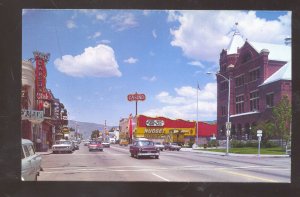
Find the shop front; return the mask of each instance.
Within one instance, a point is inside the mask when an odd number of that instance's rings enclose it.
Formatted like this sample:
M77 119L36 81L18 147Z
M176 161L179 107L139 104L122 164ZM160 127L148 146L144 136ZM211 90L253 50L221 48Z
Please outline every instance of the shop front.
M179 119L173 120L168 118L162 117L148 117L140 114L137 118L137 122L136 127L134 130L134 138L138 138L142 137L150 139L156 141L164 143L171 142L176 142L180 144L187 143L194 140L195 132L195 122L187 121Z

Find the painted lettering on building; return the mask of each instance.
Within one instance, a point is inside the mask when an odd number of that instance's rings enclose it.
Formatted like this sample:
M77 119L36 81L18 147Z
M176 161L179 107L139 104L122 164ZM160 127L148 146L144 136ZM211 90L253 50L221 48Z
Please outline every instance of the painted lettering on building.
M146 126L149 126L160 127L164 126L164 121L162 120L146 120Z

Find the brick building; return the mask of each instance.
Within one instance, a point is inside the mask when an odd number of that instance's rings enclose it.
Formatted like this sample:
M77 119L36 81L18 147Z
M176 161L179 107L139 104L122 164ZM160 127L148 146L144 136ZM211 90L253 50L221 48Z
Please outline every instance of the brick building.
M227 49L223 49L220 55L220 70L217 79L218 88L217 93L217 114L218 136L219 140L225 138L226 130L228 99L228 88L230 88L230 110L229 110L231 126L231 137L239 139L248 139L252 137L250 134L251 127L256 126L259 122L271 119L272 109L280 100L286 94L291 101L291 52L290 39L286 39L286 43L281 44L275 44L252 42L243 39L236 27L230 43ZM228 81L224 77L230 80L230 87L228 87Z

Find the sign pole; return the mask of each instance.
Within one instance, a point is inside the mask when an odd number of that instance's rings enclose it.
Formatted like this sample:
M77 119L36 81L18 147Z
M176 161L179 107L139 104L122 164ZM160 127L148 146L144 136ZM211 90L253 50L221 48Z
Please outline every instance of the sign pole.
M260 146L262 134L262 130L257 130L258 144L258 156L260 156Z

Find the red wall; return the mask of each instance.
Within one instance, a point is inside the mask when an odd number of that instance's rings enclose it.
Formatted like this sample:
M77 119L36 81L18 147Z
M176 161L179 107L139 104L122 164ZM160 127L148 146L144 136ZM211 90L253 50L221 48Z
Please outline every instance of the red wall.
M210 124L202 122L198 122L198 136L203 137L208 137L213 136L214 133L216 137L217 135L217 124Z

